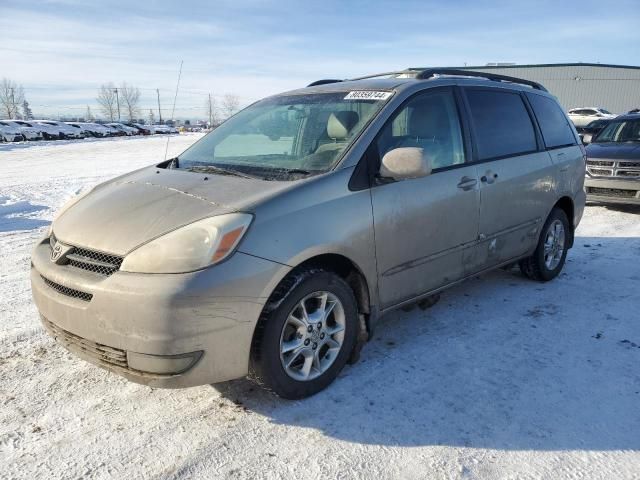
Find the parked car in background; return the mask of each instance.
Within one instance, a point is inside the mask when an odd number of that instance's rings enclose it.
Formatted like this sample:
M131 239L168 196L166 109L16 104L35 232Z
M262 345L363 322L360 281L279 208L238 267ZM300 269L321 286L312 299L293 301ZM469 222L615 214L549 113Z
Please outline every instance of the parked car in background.
M6 142L11 142L24 141L25 138L19 127L14 126L7 122L0 121L0 140Z
M42 140L43 136L41 132L37 129L33 127L27 125L23 125L16 120L2 120L2 123L18 128L19 130L25 138L27 140L33 141L34 140Z
M640 114L629 114L620 116L609 122L607 126L595 136L586 148L587 158L587 176L585 184L588 201L608 203L640 204Z
M597 119L599 120L594 120L585 126L582 127L576 126L576 129L581 139L588 135L587 140L587 144L592 140L589 140L602 130L610 121L609 119Z
M72 127L78 129L82 134L84 138L93 136L83 125L77 122L64 122L68 125Z
M89 122L79 123L82 127L94 137L98 138L102 138L111 136L111 129L101 124Z
M128 123L127 126L134 128L138 131L140 135L150 135L155 133L153 127L136 123Z
M177 388L221 382L248 375L284 398L303 398L326 388L349 360L354 360L382 314L410 305L433 303L439 292L484 272L518 262L525 277L545 282L560 274L584 210L585 150L558 101L536 82L486 73L443 69L430 69L381 74L350 81L326 81L259 101L239 112L177 157L108 181L63 206L45 237L34 247L31 259L31 289L44 326L58 342L86 360L147 386Z
M115 123L111 123L105 124L108 126L112 128L114 128L121 132L125 135L130 136L138 135L139 131L135 128L125 125L121 123L113 122Z
M63 122L56 121L50 120L35 120L32 122L38 125L47 126L54 130L58 132L59 138L63 139L67 138L72 139L84 138L84 134L78 129L67 124Z
M109 136L115 137L124 136L126 135L126 133L119 129L115 128L115 127L108 124L101 124L101 126L107 129L109 133Z
M170 127L165 125L150 125L150 126L153 130L155 134L167 134L172 133Z
M616 117L617 115L610 112L602 108L591 107L574 108L568 111L568 117L576 127L580 127L585 126L594 120L599 119L611 119Z
M13 120L13 122L19 125L23 126L30 127L40 132L45 140L56 140L64 138L57 127L46 124L37 123L37 122L30 120L28 122L23 120Z

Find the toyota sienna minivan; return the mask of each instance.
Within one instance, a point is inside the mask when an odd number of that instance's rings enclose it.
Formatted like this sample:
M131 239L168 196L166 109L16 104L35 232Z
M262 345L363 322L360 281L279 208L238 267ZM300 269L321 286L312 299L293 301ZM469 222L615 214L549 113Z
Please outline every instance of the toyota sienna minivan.
M31 271L33 296L45 327L58 342L84 359L144 385L173 388L209 384L247 376L284 398L306 398L329 385L348 361L354 361L384 313L435 298L439 292L479 273L517 263L525 276L548 282L560 273L584 209L585 156L578 134L556 101L540 84L510 77L446 69L411 69L350 80L320 80L305 88L269 97L244 109L176 157L100 184L61 208L46 237L33 249Z

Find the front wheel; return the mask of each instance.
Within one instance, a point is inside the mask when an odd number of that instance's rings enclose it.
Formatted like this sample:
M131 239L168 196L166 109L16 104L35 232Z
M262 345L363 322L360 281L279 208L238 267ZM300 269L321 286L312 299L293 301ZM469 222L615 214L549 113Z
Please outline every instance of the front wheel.
M276 290L269 304L276 305L273 309L266 308L258 324L252 352L251 365L251 376L261 384L283 398L296 399L310 396L327 387L336 377L347 361L356 343L358 323L357 303L353 292L344 279L334 273L318 269L310 269L291 276L284 280Z
M569 222L565 212L559 208L554 208L547 219L544 225L535 251L532 256L522 260L518 263L523 274L534 280L546 282L556 277L561 271L564 265L570 242L571 234Z

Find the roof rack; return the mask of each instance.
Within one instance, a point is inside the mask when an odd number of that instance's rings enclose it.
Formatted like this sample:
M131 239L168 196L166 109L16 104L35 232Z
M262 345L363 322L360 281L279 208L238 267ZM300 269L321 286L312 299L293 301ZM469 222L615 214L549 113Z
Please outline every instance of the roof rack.
M380 73L363 76L345 80L335 79L325 79L312 82L307 87L315 86L346 81L354 81L386 76L413 75L415 79L422 80L428 80L441 75L448 76L483 78L493 81L519 84L529 86L536 90L547 91L545 87L536 82L519 78L496 74L470 70L466 70L445 68L410 68L405 70Z
M537 90L548 91L542 85L536 82L519 78L502 75L483 72L455 69L427 68L429 69L409 69L412 71L417 73L415 79L425 80L441 75L471 77L476 77L483 78L494 81L514 83L529 86Z
M306 86L309 87L327 84L342 82L344 80L338 79L323 79L312 82Z

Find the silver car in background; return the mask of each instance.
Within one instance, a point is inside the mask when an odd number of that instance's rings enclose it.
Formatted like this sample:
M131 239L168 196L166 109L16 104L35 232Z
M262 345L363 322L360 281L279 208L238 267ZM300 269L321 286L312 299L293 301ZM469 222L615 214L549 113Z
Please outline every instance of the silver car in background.
M478 72L435 69L411 69L348 81L321 80L305 88L266 98L238 113L177 157L105 182L62 208L46 237L33 249L31 275L33 295L46 329L64 346L91 362L148 386L177 388L218 382L248 376L285 398L301 398L316 393L331 383L348 361L353 361L385 312L419 303L431 303L441 291L479 273L518 262L523 273L534 280L549 281L560 273L584 208L585 157L577 133L556 101L539 83Z

